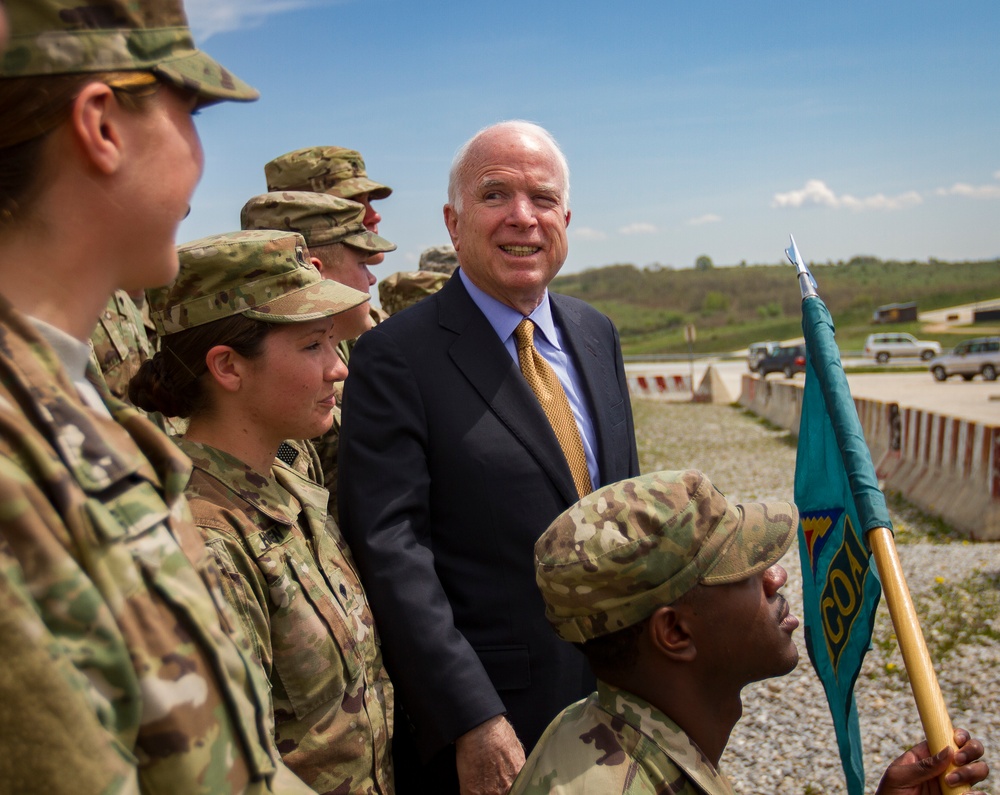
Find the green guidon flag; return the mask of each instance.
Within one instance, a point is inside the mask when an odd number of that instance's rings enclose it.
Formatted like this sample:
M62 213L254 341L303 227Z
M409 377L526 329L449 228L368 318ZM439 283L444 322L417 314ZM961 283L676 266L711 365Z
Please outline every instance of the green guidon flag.
M860 735L853 688L869 645L882 588L876 570L869 565L870 552L864 538L866 532L877 527L891 528L890 518L840 360L831 316L815 290L815 282L803 263L793 240L786 254L797 266L803 290L803 328L808 356L798 441L794 496L800 512L799 548L803 577L805 640L810 659L825 688L835 728L849 795L862 795L865 783Z

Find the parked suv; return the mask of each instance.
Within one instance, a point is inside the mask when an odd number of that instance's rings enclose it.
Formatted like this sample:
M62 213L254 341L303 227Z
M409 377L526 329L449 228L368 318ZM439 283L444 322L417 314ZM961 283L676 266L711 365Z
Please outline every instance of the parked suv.
M754 342L748 347L747 358L747 363L748 367L751 372L756 372L761 359L773 353L776 349L780 347L780 343L776 341Z
M772 372L783 372L786 378L792 378L796 373L805 372L806 366L805 354L806 350L804 345L800 345L778 347L773 353L762 358L758 364L758 373L763 377Z
M991 381L996 380L1000 367L1000 337L986 337L962 341L948 354L934 358L930 363L929 368L935 379L942 382L952 375L959 375L968 382L977 374L981 374L984 380Z
M904 333L879 333L869 335L865 343L864 352L866 356L873 357L878 363L887 363L891 357L918 357L925 361L941 354L941 347L938 342L918 340L910 334Z

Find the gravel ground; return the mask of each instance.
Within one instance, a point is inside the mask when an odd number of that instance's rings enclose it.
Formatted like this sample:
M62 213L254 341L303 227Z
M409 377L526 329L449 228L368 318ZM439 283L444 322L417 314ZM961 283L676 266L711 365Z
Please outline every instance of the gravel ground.
M965 542L944 524L896 500L890 504L900 560L924 630L953 723L969 730L986 745L986 758L997 771L980 787L986 792L1000 795L1000 634L1000 542ZM846 791L831 720L822 687L808 660L799 630L796 634L801 654L800 666L787 677L751 685L744 692L744 717L734 730L721 764L737 793L773 793L777 795L834 795ZM642 470L701 468L729 498L739 501L792 500L796 442L789 433L769 427L737 407L638 400L633 404ZM877 618L872 651L867 655L855 690L861 730L868 792L873 792L886 765L906 748L924 739L890 621L883 599ZM781 562L790 574L784 592L794 614L802 616L801 575L796 544Z

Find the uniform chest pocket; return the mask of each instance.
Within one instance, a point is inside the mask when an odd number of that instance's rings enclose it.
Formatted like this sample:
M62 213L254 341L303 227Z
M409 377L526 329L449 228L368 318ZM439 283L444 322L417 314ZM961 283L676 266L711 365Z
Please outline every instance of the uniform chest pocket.
M96 497L86 500L86 510L99 541L106 544L140 536L156 525L163 525L170 515L161 495L151 483L141 478L128 478L115 483Z
M310 560L308 564L278 547L269 556L275 564L268 579L272 606L271 637L274 673L279 679L297 718L301 718L318 707L336 698L341 698L349 685L363 675L363 659L360 648L361 640L370 629L360 624L360 607L356 595L335 577L325 577Z
M169 513L160 495L150 482L139 479L119 481L96 497L88 498L84 505L94 541L100 550L100 565L109 570L119 590L127 597L144 587L133 560L147 560L157 570L162 560L179 551L167 528Z

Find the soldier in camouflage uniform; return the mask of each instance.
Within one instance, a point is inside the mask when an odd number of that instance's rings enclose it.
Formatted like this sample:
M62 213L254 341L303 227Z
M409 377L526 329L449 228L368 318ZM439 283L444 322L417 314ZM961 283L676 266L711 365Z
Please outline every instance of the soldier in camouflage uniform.
M396 245L366 228L363 222L365 210L360 203L326 194L301 191L276 191L253 197L243 207L241 213L241 228L246 229L274 229L297 232L305 238L313 262L324 278L331 279L368 294L376 280L366 266L371 255L396 250ZM371 326L359 317L356 329L350 329L355 337Z
M13 35L0 63L0 397L0 638L5 657L0 678L0 792L22 793L306 793L310 790L282 764L274 748L265 681L251 661L251 646L222 598L220 573L193 524L182 492L191 464L158 429L102 388L87 342L116 285L130 290L171 278L177 267L172 241L201 169L190 111L207 102L254 99L257 93L194 48L181 5L175 0L5 0Z
M364 227L364 207L356 202L321 193L298 191L281 191L264 194L250 199L241 210L241 225L243 229L277 229L297 232L303 236L309 249L311 260L322 276L367 293L375 281L367 267L368 258L373 254L395 250L396 245ZM313 442L322 473L318 481L330 494L329 507L331 515L337 516L337 491L340 409L338 405L334 410L331 429ZM338 318L345 335L337 347L344 364L349 363L349 343L371 326L366 304L358 308L360 312L345 313ZM298 471L313 477L307 450L301 450L291 461L288 449L282 449L278 455ZM337 397L339 403L342 384L338 384Z
M293 151L276 158L264 166L267 191L304 191L321 193L353 201L364 206L363 224L371 232L377 234L381 216L373 206L372 201L385 199L393 192L390 187L369 179L364 161L359 152L348 148L331 146L316 146ZM388 315L371 305L369 309L372 324L376 325L384 320ZM376 251L367 259L367 264L373 266L384 261L385 252ZM345 343L345 349L352 347L354 339Z
M335 350L339 319L367 301L367 294L323 278L310 263L301 235L270 230L237 232L198 240L180 248L181 272L172 286L147 293L163 348L133 381L133 394L138 404L190 414L189 430L177 442L196 467L186 490L195 520L224 574L226 595L251 638L271 685L276 744L286 764L319 793L393 793L390 755L392 689L384 670L373 619L348 549L327 509L327 492L274 458L281 440L319 434L330 424L333 380L347 374Z
M155 336L150 336L145 316L145 294L136 299L123 290L116 290L108 302L90 339L91 359L95 369L92 377L101 379L107 389L117 399L128 402L128 385L143 363L153 356ZM181 418L167 418L156 412L145 414L158 427L169 435L175 436L183 432L185 425Z
M392 193L392 189L368 178L364 161L359 152L342 147L328 146L316 146L287 153L272 160L263 167L268 191L304 191L328 194L337 197L351 200L366 207L363 222L368 230L377 234L381 216L372 205L372 201L385 199ZM384 252L374 252L368 261L372 266L384 261Z
M439 246L426 249L421 253L417 271L398 272L383 279L379 284L379 296L382 309L390 316L439 291L458 267L457 253L453 246Z
M127 400L128 384L143 362L151 357L152 353L140 309L126 291L117 289L110 299L91 337L92 358L101 373L109 391L119 400Z
M390 316L413 305L422 299L439 291L451 276L444 273L420 270L407 272L397 272L382 280L379 284L379 295L382 308Z
M535 544L536 577L546 605L546 615L559 636L579 646L599 679L597 692L564 710L545 731L510 790L511 795L558 793L732 795L732 788L718 765L730 733L743 711L739 693L747 683L791 672L799 657L791 636L798 623L779 592L788 575L777 562L789 548L799 522L796 508L786 503L732 505L701 472L692 470L684 472L659 472L625 480L589 494L557 518ZM913 762L928 755L925 743L913 758L900 758L888 769L879 793L917 792L919 783L930 781L946 769L947 759L931 768ZM955 733L966 763L956 771L960 781L972 784L987 775L982 745L961 731Z

